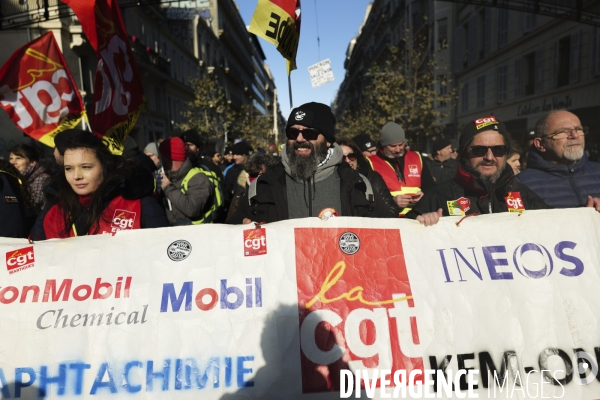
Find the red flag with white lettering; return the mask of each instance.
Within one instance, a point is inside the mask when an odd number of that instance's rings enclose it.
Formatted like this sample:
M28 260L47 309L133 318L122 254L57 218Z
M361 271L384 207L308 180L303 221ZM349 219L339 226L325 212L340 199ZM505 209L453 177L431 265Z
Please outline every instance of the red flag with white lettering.
M54 138L58 132L75 127L85 115L85 110L81 97L52 32L48 32L17 50L3 66L0 70L0 106L6 111L13 122L26 134L50 147L54 147Z
M122 143L136 123L145 102L143 87L134 57L123 22L117 0L62 0L65 4L69 5L78 18L86 35L98 58L98 63L94 87L94 114L92 120L92 126L94 133L102 137L104 141L113 153L121 154L123 150Z

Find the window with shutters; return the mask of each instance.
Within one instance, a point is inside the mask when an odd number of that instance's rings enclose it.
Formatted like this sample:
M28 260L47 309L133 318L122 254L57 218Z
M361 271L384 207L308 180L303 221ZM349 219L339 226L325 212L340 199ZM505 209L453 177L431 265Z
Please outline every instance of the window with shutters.
M444 74L442 75L438 75L437 79L439 87L439 92L438 92L440 97L443 97L447 95L447 76L448 75ZM444 107L448 104L444 101L440 101L439 104L440 107Z
M570 36L568 36L558 40L556 48L556 87L567 86L569 82L570 56Z
M506 101L507 97L508 68L507 64L505 64L497 67L497 102L500 103Z
M466 62L466 66L474 64L479 58L478 51L478 37L479 33L478 22L478 15L473 15L469 20L468 24L467 33L467 41Z
M479 34L478 32L480 38L479 43L479 52L478 56L480 60L490 54L491 40L491 9L486 7L481 10L478 17L479 23Z
M515 61L514 87L514 97L519 99L522 95L522 69L523 59L518 57Z
M524 16L524 32L527 33L533 31L537 26L537 14L534 12L530 12L532 13L525 13ZM533 0L527 0L526 4L526 8L530 10L534 11L535 8L535 1Z
M447 18L444 18L437 21L437 49L440 50L444 49L448 47L448 22Z
M465 82L461 90L461 111L465 112L468 111L469 100L468 95L469 91L469 87L468 82Z
M485 105L485 75L482 75L478 77L477 82L477 108L483 108Z
M535 90L535 73L536 69L535 60L535 51L524 56L523 59L524 68L523 68L524 92L525 96L532 95Z
M593 54L592 58L593 62L592 69L592 75L600 75L600 28L596 27L594 31L593 50Z
M508 41L508 19L509 13L507 9L499 8L498 13L498 48L501 48L507 45ZM505 2L500 0L499 5L501 7Z
M461 26L456 27L453 40L454 42L454 47L455 51L454 56L454 66L455 72L461 71L464 67L465 52L464 51L464 35L465 29L463 25L459 25Z
M543 80L544 58L544 50L542 46L535 51L535 76L534 89L534 93L541 93L543 90Z

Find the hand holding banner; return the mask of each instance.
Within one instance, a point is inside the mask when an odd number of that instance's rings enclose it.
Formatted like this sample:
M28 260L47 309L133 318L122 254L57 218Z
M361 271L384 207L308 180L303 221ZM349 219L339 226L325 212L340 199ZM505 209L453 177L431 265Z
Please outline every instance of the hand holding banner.
M52 32L48 32L17 50L3 66L0 70L0 105L9 115L12 121L26 134L50 147L54 147L54 137L58 132L75 127L85 115L85 110L82 100L68 68Z
M86 1L62 0L75 12L90 43L96 52L99 59L94 87L94 115L92 121L93 132L101 137L113 153L121 154L123 150L123 141L134 126L139 116L145 100L143 88L129 41L121 16L117 0L94 0Z

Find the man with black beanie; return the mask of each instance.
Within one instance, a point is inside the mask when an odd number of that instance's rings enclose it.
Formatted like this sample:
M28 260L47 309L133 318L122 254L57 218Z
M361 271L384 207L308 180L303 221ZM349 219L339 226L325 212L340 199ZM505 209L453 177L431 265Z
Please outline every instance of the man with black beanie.
M373 192L370 182L343 161L343 152L335 142L335 129L336 119L328 105L312 102L303 105L292 110L287 122L286 131L287 140L282 153L282 161L253 181L248 191L240 200L240 206L228 223L272 222L296 218L313 217L327 218L331 216L395 217L384 205L378 194Z
M452 148L452 144L450 140L445 138L439 138L432 144L432 155L433 159L426 158L425 161L431 174L437 185L455 178L458 162L454 159L451 156L454 151Z
M505 125L491 115L468 122L463 129L459 141L458 158L459 164L455 178L436 187L424 195L407 216L417 220L426 226L436 224L441 216L459 216L508 212L521 212L528 210L550 208L539 196L515 179L512 167L506 163L510 147L510 137Z

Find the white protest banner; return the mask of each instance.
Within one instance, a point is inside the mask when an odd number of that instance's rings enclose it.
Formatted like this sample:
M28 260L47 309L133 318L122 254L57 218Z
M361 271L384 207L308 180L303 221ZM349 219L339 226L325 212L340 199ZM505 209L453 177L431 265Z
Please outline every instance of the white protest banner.
M0 238L0 252L6 256L0 275L0 380L2 398L28 398L41 390L48 398L149 399L312 399L355 398L356 377L360 372L363 398L425 398L436 390L441 397L594 399L599 397L600 319L600 215L589 208L506 213L466 218L457 226L458 217L443 218L438 225L426 228L411 220L344 218L290 220L261 227L212 225L119 232L116 236L103 235L30 243L24 240ZM443 370L445 374L432 375L431 370Z
M314 88L322 86L330 82L334 81L334 76L331 67L329 58L308 67L308 69L313 89Z

